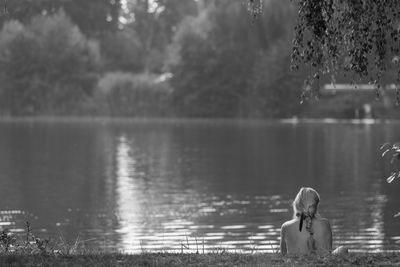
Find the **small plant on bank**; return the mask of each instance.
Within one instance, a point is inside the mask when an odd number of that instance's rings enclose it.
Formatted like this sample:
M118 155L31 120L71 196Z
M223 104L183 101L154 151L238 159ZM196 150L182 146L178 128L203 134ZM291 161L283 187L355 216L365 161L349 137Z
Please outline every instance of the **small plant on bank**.
M16 239L14 235L7 229L6 229L2 231L0 237L1 247L5 250L3 251L8 252L10 248L11 247L16 243Z
M382 157L384 157L389 154L391 158L390 163L393 164L397 161L398 163L400 159L400 142L397 142L393 144L387 143L383 144L380 149L382 151ZM400 169L396 167L395 171L392 171L389 177L385 178L388 183L392 183L396 179L400 178ZM393 216L396 217L400 217L400 211Z
M380 150L384 151L382 153L382 157L384 157L389 154L391 158L390 164L391 163L392 165L395 161L400 159L400 143L398 142L393 144L387 143L383 144L380 149ZM390 183L391 183L396 179L400 177L400 170L396 169L398 170L391 172L391 175L387 178L387 182Z
M28 220L25 224L26 233L25 238L18 238L18 236L14 234L8 229L4 229L0 234L0 253L13 254L54 254L59 250L55 250L54 247L50 247L50 238L46 238L44 239L37 237L33 234L31 226Z

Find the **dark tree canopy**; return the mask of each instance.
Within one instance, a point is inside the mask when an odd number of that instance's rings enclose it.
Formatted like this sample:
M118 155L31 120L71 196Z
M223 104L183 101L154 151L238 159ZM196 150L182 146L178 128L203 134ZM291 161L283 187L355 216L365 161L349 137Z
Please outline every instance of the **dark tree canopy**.
M300 65L304 65L309 73L305 86L310 89L304 92L304 96L314 95L318 87L312 84L323 76L330 76L331 81L335 83L335 78L340 71L350 77L352 82L367 82L375 84L378 97L380 85L385 81L385 75L389 77L391 83L400 84L399 54L400 50L400 0L381 0L377 1L365 0L291 0L297 6L298 20L294 30L294 36L292 50L292 69L298 69ZM258 15L264 0L249 0L249 9L254 16ZM400 96L397 88L397 102L400 102Z
M40 14L52 14L56 13L62 8L75 24L77 24L82 32L89 35L96 35L105 31L111 31L117 29L119 21L118 21L120 13L120 0L36 0L2 0L4 13L1 17L0 15L0 24L3 25L5 21L12 19L18 20L24 23L29 22L34 17Z
M177 30L170 48L170 53L167 68L173 75L170 81L174 91L173 97L174 105L179 108L179 113L186 116L251 117L291 117L299 112L300 106L297 100L303 79L300 73L289 73L290 52L292 33L294 22L294 9L288 0L280 0L270 1L263 6L263 16L251 22L242 1L223 0L203 2L205 8L201 10L198 15L187 19L182 22ZM287 19L282 23L282 17Z

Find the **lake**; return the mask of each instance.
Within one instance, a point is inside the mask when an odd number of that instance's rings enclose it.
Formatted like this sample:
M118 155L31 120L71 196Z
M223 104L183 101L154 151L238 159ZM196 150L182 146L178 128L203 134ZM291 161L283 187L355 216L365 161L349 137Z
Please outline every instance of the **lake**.
M50 237L71 244L78 240L80 246L105 251L137 252L150 251L208 252L225 251L248 252L274 252L278 249L280 225L292 217L291 203L301 186L311 186L321 194L320 214L330 220L334 236L334 246L345 245L355 252L400 251L400 217L393 217L400 209L400 180L387 185L386 178L396 165L381 157L380 147L383 143L400 141L400 123L386 122L364 124L348 121L303 121L174 120L40 119L9 119L0 121L0 227L22 235L27 220L31 223L34 233L41 237Z

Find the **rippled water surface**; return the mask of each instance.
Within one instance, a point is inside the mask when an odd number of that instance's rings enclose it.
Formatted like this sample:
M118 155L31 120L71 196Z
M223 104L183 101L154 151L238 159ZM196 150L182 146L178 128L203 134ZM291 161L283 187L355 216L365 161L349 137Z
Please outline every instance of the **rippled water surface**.
M29 220L38 236L62 237L71 243L78 239L80 245L110 251L134 252L149 251L220 251L224 250L251 252L255 251L274 252L278 247L280 225L292 216L290 204L301 186L313 186L321 195L320 213L331 221L334 234L334 246L345 245L354 251L400 251L400 219L393 216L400 211L400 180L389 185L385 180L394 166L381 158L379 148L383 142L400 141L400 123L359 124L348 122L306 122L294 123L252 121L192 121L66 120L14 121L0 121L0 229L8 228L17 233L23 231L24 221Z

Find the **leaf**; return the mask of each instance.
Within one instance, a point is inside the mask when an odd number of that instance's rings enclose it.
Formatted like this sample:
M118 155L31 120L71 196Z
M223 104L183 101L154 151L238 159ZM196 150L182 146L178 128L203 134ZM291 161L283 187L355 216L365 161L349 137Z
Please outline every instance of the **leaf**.
M387 181L387 183L392 183L393 181L396 177L397 176L395 172L394 172L386 179Z
M400 149L400 143L398 142L397 142L393 144L392 148L396 150Z
M390 147L390 143L388 142L384 143L380 148L380 150L384 150L383 149L388 147L389 145ZM390 149L389 148L389 150L390 150Z
M387 149L382 153L382 157L384 157L387 153L388 152L392 149Z

